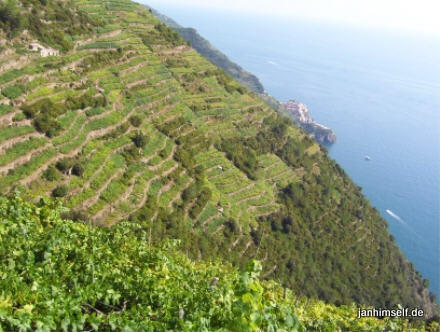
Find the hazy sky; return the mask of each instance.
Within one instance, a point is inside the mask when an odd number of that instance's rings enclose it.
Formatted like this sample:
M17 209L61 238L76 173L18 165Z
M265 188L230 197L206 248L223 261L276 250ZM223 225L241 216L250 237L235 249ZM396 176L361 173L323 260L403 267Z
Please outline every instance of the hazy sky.
M137 0L158 9L164 8L168 5L194 6L215 9L224 9L236 11L251 11L255 13L286 16L334 22L344 23L381 28L390 28L402 30L410 30L414 32L440 36L440 0Z

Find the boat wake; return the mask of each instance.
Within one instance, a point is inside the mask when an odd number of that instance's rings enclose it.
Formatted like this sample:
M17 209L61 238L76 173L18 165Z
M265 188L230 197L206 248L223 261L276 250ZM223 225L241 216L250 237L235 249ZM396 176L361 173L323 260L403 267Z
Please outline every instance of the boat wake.
M393 218L401 223L406 225L406 224L403 220L403 219L393 212L391 210L387 209L386 212L388 214Z
M416 232L400 217L392 211L388 209L386 209L386 213L392 217L392 218L396 220L404 226L420 240L424 241L423 240L417 232Z

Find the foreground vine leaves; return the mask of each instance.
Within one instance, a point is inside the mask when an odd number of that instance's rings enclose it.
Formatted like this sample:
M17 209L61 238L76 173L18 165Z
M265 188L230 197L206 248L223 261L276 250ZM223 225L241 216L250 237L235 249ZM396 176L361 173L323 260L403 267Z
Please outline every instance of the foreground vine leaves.
M149 247L148 230L136 223L123 223L111 228L101 228L61 219L61 215L65 210L59 201L43 199L36 205L17 196L9 198L0 197L0 330L39 331L121 330L128 331L162 331L166 330L199 331L303 331L311 329L320 330L404 330L411 328L425 329L424 324L409 325L408 321L400 320L355 319L357 309L353 306L336 307L317 301L309 301L297 298L289 291L272 281L260 281L261 263L253 260L245 271L239 272L230 266L215 262L194 262L178 251L179 241L169 241L158 247ZM438 329L439 325L431 325L432 330Z

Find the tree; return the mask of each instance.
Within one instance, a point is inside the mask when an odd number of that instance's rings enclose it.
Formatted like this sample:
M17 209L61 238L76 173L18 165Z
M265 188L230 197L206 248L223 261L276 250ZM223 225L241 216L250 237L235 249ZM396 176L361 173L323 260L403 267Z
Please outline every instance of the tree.
M22 28L23 24L23 17L24 16L20 15L16 1L11 0L2 2L0 4L0 27L7 32L10 37L12 37Z
M61 128L57 120L52 117L48 114L40 114L35 118L34 123L35 128L40 132L45 133L48 137L52 137L56 135Z
M132 137L132 140L136 147L141 148L145 147L147 141L144 135L139 131Z
M142 119L138 116L134 115L129 118L130 123L135 127L139 127L142 123Z
M72 159L67 158L63 158L56 163L56 168L60 171L64 173L68 173L72 168L73 167L73 163Z
M49 181L54 181L59 180L60 176L60 175L57 169L52 165L46 169L43 174L43 178Z
M52 196L55 197L63 197L67 195L68 191L68 187L65 185L58 185L52 192Z
M73 165L72 170L72 174L80 177L81 176L83 175L84 171L84 167L82 165L77 163L78 164Z

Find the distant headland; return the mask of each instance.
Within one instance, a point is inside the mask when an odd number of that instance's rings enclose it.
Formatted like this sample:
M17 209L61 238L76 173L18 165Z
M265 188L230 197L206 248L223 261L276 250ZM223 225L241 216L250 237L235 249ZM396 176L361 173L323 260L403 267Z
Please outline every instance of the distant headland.
M300 102L293 100L288 101L280 103L285 109L287 111L287 115L296 119L300 126L314 137L319 143L324 144L332 144L336 142L336 136L332 130L324 125L320 124L313 120L306 105Z

